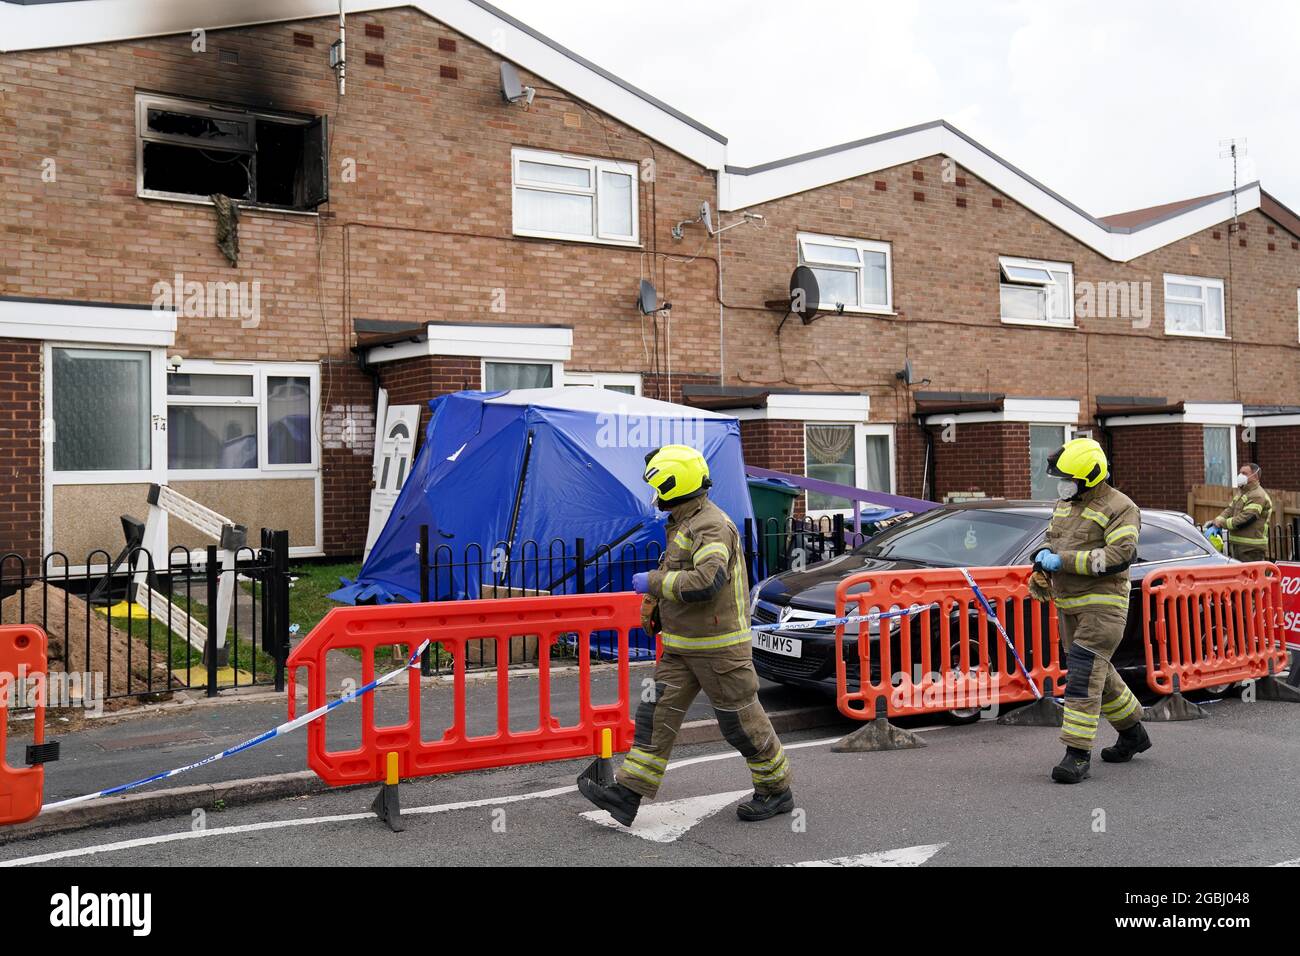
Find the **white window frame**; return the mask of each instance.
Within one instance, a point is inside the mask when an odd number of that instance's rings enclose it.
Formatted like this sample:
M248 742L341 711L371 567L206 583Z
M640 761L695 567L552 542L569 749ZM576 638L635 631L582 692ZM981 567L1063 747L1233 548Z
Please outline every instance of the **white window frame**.
M1163 281L1165 307L1165 334L1175 336L1218 339L1227 339L1227 300L1224 280L1215 278L1168 274L1164 274ZM1181 304L1200 305L1202 309L1202 331L1175 330L1170 328L1167 304L1172 301ZM1208 289L1217 288L1220 294L1222 331L1206 331L1205 327L1208 316ZM1169 288L1170 283L1200 286L1202 295L1199 299L1170 295Z
M1073 268L1071 263L1006 256L999 256L999 314L1001 322L1005 324L1030 326L1044 328L1077 328L1074 306ZM1050 276L1051 272L1065 272L1068 276L1068 288L1063 292L1067 313L1063 319L1053 320L1046 312L1043 319L1027 319L1007 317L1002 311L1002 286L1023 287L1041 287L1046 289L1057 284ZM1031 270L1040 270L1048 273L1050 281L1040 282L1031 278L1020 278L1011 281L1007 271L1010 267Z
M43 388L48 428L53 431L54 385L53 352L60 349L105 351L144 352L150 355L150 408L148 412L150 433L150 468L129 470L56 471L54 465L54 446L58 439L57 432L53 433L53 441L45 441L44 462L47 477L46 500L52 501L52 486L57 485L129 484L165 482L167 450L165 423L165 380L163 376L165 349L126 344L118 345L97 343L48 341L43 346ZM52 524L47 528L46 543L52 539ZM52 508L46 507L47 518L52 514Z
M512 152L512 226L514 235L549 239L571 242L587 242L626 246L639 246L639 184L640 172L638 164L527 149L515 148ZM591 231L589 235L579 235L524 229L518 225L518 192L520 188L538 191L593 197ZM600 232L601 173L612 173L628 176L631 183L631 234L623 235ZM520 166L524 161L588 170L591 185L587 188L528 180L521 175Z
M1239 469L1237 454L1237 427L1233 425L1221 425L1207 424L1203 426L1203 431L1213 428L1222 428L1229 431L1229 452L1228 487L1232 487L1232 483ZM1203 438L1202 463L1202 479L1203 479L1206 464Z
M799 232L797 236L797 256L799 264L812 268L831 271L854 272L857 279L858 305L845 305L843 311L847 313L864 314L894 314L892 290L892 247L890 242ZM883 253L885 260L885 287L886 299L884 304L864 304L865 292L865 264L863 258L863 252ZM851 266L845 263L809 258L804 251L807 243L832 246L852 250L858 255L858 266ZM818 303L821 311L833 311L834 305L823 300Z
M313 477L318 473L320 460L320 368L312 363L231 362L211 360L183 360L177 371L181 374L223 375L253 377L253 396L171 396L163 393L164 417L171 405L183 406L257 407L258 467L251 469L165 469L168 477L175 480L206 480L211 481L268 478L294 478ZM269 434L267 401L269 377L287 377L309 378L310 384L311 442L311 461L307 463L269 464L268 443Z
M257 144L256 124L259 117L280 125L310 125L315 118L296 115L282 114L234 106L224 108L202 101L173 96L136 93L136 173L138 197L211 206L213 202L208 197L192 194L146 189L144 183L144 147L146 142L159 142L196 147L194 138L154 132L148 129L147 112L150 108L159 108L218 119L242 121L248 123L249 139L238 149L213 146L210 151L256 156ZM301 209L250 200L236 200L241 206L300 215L320 215L315 209Z
M564 377L564 383L565 387L574 386L582 386L600 388L609 388L613 386L632 386L634 390L632 394L638 396L642 395L642 376L638 373L604 372L565 372Z
M524 365L544 365L552 368L552 379L551 388L560 387L566 383L563 362L555 361L543 361L513 358L483 357L480 363L480 380L483 390L489 390L487 383L487 367L491 364Z
M817 421L805 420L803 424L804 457L804 472L807 473L807 428L811 426L852 425L854 429L853 445L854 459L854 485L859 488L865 488L868 476L865 452L865 441L868 436L883 436L887 438L889 455L888 476L888 488L879 493L894 494L896 479L896 452L895 425L887 423L870 424L859 422L821 420ZM852 517L853 507L842 509L806 509L806 514L812 518L828 517L837 514Z

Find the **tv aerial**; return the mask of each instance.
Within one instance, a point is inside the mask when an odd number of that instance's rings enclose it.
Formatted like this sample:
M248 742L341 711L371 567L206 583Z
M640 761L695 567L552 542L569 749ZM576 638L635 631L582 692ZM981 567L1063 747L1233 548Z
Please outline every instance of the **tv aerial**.
M682 220L672 227L671 234L674 240L681 241L684 237L684 228L689 225L702 224L705 228L707 235L711 238L747 222L763 222L765 218L761 215L747 212L742 214L742 218L731 224L715 229L710 204L705 201L701 203L698 216L693 219Z

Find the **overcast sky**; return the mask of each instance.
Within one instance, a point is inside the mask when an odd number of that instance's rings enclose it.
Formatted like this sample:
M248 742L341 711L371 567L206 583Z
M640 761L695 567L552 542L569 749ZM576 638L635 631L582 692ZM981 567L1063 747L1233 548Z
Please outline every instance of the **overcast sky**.
M730 138L732 164L752 164L941 118L1097 216L1230 188L1231 161L1219 158L1221 139L1246 139L1241 182L1257 179L1282 202L1300 211L1300 1L1179 0L605 0L493 0L495 5Z

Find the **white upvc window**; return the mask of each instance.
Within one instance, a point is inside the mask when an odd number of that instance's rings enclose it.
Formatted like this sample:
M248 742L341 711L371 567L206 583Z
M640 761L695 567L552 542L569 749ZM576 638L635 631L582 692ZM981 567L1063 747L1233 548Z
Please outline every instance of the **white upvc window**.
M823 422L807 422L805 426L805 473L807 477L878 492L893 493L895 463L894 458L894 430L892 425L877 424ZM842 498L809 491L806 504L807 513L811 515L852 514L852 503Z
M159 448L154 433L162 428L153 412L158 383L151 349L132 349L100 345L52 345L47 352L48 381L47 406L50 410L43 432L51 447L49 463L58 483L151 480Z
M638 169L637 164L524 149L513 149L512 155L513 228L516 235L565 240L634 245L639 241Z
M486 359L482 361L481 377L483 391L495 391L559 387L566 384L563 362L507 361Z
M823 312L843 307L843 311L869 313L892 313L892 260L890 243L885 242L803 233L797 236L799 262L812 270L817 279L819 294L819 307Z
M1236 453L1236 429L1232 426L1212 426L1208 425L1203 427L1204 471L1205 485L1231 487L1238 468Z
M1069 425L1031 423L1029 427L1030 431L1030 445L1031 499L1041 501L1051 501L1057 498L1057 478L1048 473L1047 466L1049 457L1072 437L1073 427Z
M1001 319L1004 323L1067 326L1074 325L1072 265L1068 263L1009 257L999 257Z
M565 387L590 387L601 388L636 396L641 395L641 375L637 373L585 372L565 372L563 383Z
M168 473L176 477L213 479L314 471L319 461L318 437L319 367L309 363L252 363L185 360L178 370L166 373Z
M1224 305L1224 283L1222 279L1165 274L1164 279L1165 309L1165 334L1216 337L1226 337L1226 329Z

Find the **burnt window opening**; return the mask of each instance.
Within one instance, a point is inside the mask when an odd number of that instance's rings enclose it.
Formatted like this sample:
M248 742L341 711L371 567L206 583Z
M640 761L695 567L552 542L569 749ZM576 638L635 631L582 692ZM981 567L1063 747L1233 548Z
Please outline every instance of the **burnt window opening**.
M205 200L219 193L247 204L297 210L313 210L328 200L326 118L290 116L139 94L137 98L137 122L139 137L138 195L150 198Z

